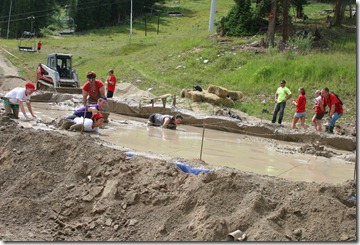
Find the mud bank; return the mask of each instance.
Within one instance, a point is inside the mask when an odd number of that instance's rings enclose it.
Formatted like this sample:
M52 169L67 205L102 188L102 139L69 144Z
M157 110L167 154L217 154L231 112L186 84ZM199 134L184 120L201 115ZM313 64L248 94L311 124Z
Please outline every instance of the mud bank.
M74 132L46 131L22 128L15 121L0 115L0 208L0 239L6 241L216 241L226 241L230 232L241 229L247 241L357 241L356 224L356 183L353 179L337 185L289 181L279 178L249 173L226 167L197 175L185 173L175 165L175 159L162 159L128 155L122 150L89 134L81 134ZM199 160L186 160L192 166L210 167Z
M115 98L108 101L109 108L110 112L135 117L147 118L153 113L173 114L178 113L182 114L184 118L183 124L198 127L202 127L229 132L249 135L285 141L294 142L310 143L317 142L322 145L329 146L339 150L354 151L356 148L356 141L355 137L344 136L324 134L320 134L312 132L305 132L298 130L294 130L282 127L275 124L259 123L255 124L221 116L209 116L183 109L175 106L169 107L165 107L161 104L150 105L150 100L142 101L138 99L119 99ZM63 94L57 94L49 92L43 92L32 96L32 100L38 102L54 102L58 103L68 100L72 100L76 102L81 102L81 95Z

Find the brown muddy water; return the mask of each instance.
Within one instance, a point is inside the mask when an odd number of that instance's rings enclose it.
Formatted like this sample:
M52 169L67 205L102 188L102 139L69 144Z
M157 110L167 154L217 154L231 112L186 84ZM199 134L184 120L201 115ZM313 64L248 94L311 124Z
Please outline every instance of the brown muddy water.
M126 148L130 148L132 153L160 154L176 158L193 159L200 159L209 164L208 168L215 169L224 166L265 175L275 176L297 181L339 183L353 178L354 166L337 157L327 158L313 155L296 153L296 151L301 145L296 143L286 142L213 130L205 128L202 152L201 152L203 129L184 125L180 125L177 130L171 130L154 127L147 127L145 119L129 117L111 113L110 121L101 132L100 138L106 141ZM60 116L66 116L72 114L72 109L55 107L44 103L33 103L33 108L38 118L46 122ZM21 123L25 126L32 126L32 122ZM339 153L348 153L343 151L333 150Z

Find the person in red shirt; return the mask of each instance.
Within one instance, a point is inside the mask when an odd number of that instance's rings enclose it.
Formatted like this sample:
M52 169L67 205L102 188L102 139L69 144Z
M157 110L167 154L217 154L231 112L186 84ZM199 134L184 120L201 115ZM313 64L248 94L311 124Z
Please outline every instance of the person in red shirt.
M108 71L109 77L106 81L107 81L107 98L112 98L113 96L114 90L115 92L116 81L116 77L115 77L113 69L111 69Z
M41 41L39 41L37 45L37 50L40 54L40 52L42 45Z
M92 104L96 104L99 98L104 97L105 97L105 88L103 82L99 80L96 80L96 75L94 71L89 71L87 74L88 81L83 85L82 90L83 100L83 104L86 105L87 103Z
M323 102L325 107L328 106L329 108L329 118L326 119L330 121L329 122L327 126L326 124L326 129L325 131L330 133L333 134L333 130L335 126L335 122L343 115L343 108L342 104L335 94L331 93L330 95L329 89L326 87L322 89L321 94L323 98Z
M318 90L315 92L315 96L313 109L315 110L315 114L312 119L312 122L314 126L316 131L321 132L322 132L322 119L325 114L325 110L320 90Z
M292 124L292 128L295 129L296 129L296 124L300 118L301 125L306 131L307 127L305 124L306 112L306 102L305 89L302 87L300 87L298 91L299 95L297 101L293 100L293 104L295 104L296 108L296 112L295 112Z

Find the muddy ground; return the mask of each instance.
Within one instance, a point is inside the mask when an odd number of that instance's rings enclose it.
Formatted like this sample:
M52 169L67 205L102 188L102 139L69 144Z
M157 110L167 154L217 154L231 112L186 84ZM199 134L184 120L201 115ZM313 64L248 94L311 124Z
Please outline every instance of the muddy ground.
M0 239L6 241L204 241L225 241L231 239L227 234L240 229L244 234L242 239L249 241L357 241L356 224L356 180L350 180L336 185L321 183L294 182L279 178L254 174L226 167L197 175L182 172L174 162L180 159L167 159L128 155L119 147L109 144L90 134L69 133L56 130L38 130L21 127L17 121L0 114ZM185 159L190 165L207 167L206 163L193 159Z
M172 161L137 156L129 157L121 150L88 134L76 134L68 135L53 131L43 131L22 128L6 116L0 116L0 146L2 154L0 160L0 239L7 241L52 241L56 240L79 241L225 241L229 232L240 230L245 233L247 241L337 241L356 240L356 203L352 198L356 193L356 182L352 179L337 185L300 182L293 182L278 178L253 174L227 168L197 175L182 172ZM186 160L195 166L205 164L195 160Z

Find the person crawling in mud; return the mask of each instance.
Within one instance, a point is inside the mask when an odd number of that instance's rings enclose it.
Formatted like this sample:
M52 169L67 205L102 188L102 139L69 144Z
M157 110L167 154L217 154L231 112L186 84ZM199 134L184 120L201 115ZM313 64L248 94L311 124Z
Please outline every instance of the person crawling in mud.
M75 110L73 114L65 118L62 122L60 126L64 128L64 129L67 128L71 126L74 119L77 118L84 117L89 119L93 118L93 116L103 110L107 102L107 98L106 97L102 97L100 98L99 98L96 104L91 104L84 106L81 107Z
M23 114L26 120L30 120L29 116L27 115L24 107L23 102L26 102L27 107L30 113L33 118L36 118L32 110L30 98L31 94L35 91L35 87L33 83L29 82L25 84L25 88L18 87L13 89L4 95L3 99L2 97L4 105L6 114L17 119L19 118L19 109Z
M96 113L91 119L87 118L79 117L74 118L72 121L68 121L71 123L68 123L66 127L63 127L63 129L73 131L79 131L94 132L99 133L99 128L103 126L104 122L104 118L102 114L100 113Z
M155 114L151 114L148 120L148 125L151 126L159 126L163 128L174 129L176 129L176 126L182 122L183 118L180 114L175 115L175 116L159 114L160 113L153 113Z

